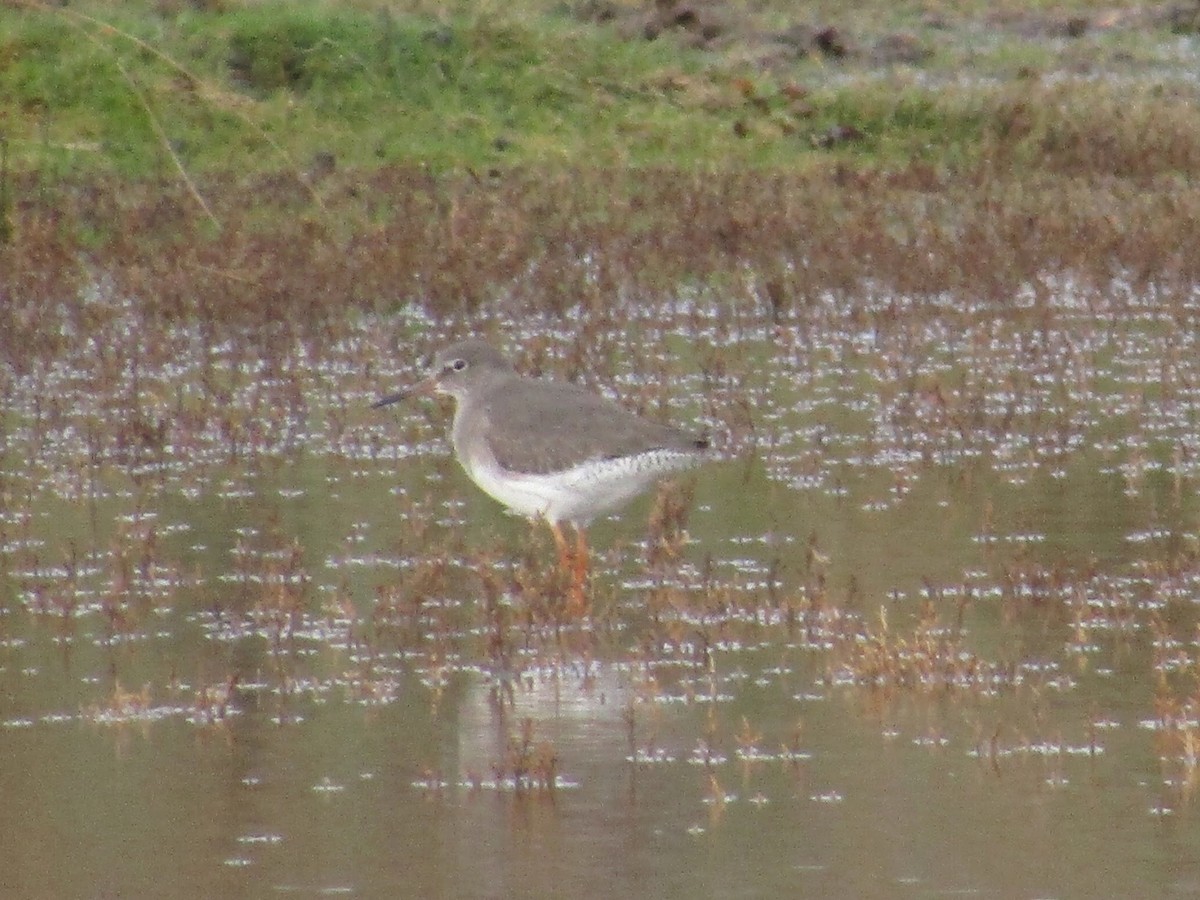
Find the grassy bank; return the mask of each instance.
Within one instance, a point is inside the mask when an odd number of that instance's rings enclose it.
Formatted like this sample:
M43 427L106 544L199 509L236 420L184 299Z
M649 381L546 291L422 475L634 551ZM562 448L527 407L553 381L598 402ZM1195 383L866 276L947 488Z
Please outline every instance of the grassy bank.
M184 2L152 2L15 3L5 14L11 26L0 43L0 91L11 168L57 177L97 173L149 178L180 168L191 174L323 170L417 163L433 169L538 166L802 167L830 161L892 166L920 159L942 166L975 161L988 153L1013 103L1023 104L1021 127L1044 128L1065 112L1083 138L1123 130L1113 117L1086 113L1117 98L1135 122L1166 104L1169 117L1192 111L1186 128L1200 130L1192 92L1179 88L1176 76L1188 70L1187 20L1133 5L1090 15L1085 4L1043 5L866 4L850 14L826 3L796 9L792 4L573 2L466 3ZM1068 91L1046 91L1065 74L1106 75L1097 85L1078 80Z

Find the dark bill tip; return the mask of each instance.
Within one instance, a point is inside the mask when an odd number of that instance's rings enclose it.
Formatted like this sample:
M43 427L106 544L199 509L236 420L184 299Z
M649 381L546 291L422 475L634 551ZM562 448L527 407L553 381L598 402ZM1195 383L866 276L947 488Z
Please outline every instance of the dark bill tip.
M403 391L390 395L386 396L379 400L371 404L371 409L378 409L406 399L410 394L410 392Z

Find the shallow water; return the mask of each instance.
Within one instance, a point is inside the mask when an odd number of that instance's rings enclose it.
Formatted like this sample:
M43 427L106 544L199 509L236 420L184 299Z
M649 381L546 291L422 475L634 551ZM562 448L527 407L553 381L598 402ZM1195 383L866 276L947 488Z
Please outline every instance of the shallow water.
M686 535L651 527L654 497L595 527L594 611L583 623L564 617L548 537L483 497L448 458L446 409L432 403L374 415L367 402L414 377L413 361L444 336L420 323L357 321L334 344L271 350L142 322L133 306L94 299L103 327L69 357L9 378L0 487L0 888L6 896L665 896L1026 897L1187 896L1200 893L1197 597L1200 569L1195 483L1200 457L1200 361L1189 326L1200 299L1139 296L1118 287L1098 298L1064 284L1002 310L882 297L849 316L836 299L770 328L696 301L643 310L629 331L609 332L583 379L635 406L710 429L723 457L691 479ZM577 338L558 327L491 322L509 346L566 348ZM421 346L395 347L406 328Z

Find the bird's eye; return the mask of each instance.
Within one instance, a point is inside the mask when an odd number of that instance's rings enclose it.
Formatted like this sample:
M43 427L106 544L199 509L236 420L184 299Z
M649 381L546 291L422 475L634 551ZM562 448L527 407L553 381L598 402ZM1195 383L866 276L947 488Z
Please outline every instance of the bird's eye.
M455 371L461 372L467 368L468 364L466 360L460 358L453 361L450 367Z

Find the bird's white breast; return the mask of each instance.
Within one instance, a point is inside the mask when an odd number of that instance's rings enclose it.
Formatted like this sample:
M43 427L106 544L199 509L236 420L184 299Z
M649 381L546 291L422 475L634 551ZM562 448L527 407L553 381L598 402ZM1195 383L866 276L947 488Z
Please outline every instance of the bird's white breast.
M622 458L590 461L559 472L544 474L517 473L504 470L492 459L476 459L463 463L467 473L481 489L506 506L528 517L542 516L552 522L568 521L584 526L598 515L616 509L644 491L658 479L672 472L691 468L699 461L690 454L659 450Z

